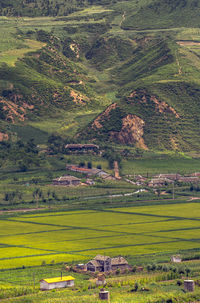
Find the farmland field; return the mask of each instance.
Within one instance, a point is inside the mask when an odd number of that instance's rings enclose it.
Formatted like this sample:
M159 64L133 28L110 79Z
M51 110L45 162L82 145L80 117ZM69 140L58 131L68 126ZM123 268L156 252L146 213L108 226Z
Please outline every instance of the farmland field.
M157 253L171 253L180 252L184 250L199 250L200 246L199 232L200 228L200 203L178 204L162 205L107 209L84 211L73 211L51 212L35 214L26 214L15 216L2 217L0 221L0 234L1 238L0 245L0 269L40 265L44 262L48 264L56 262L71 262L86 261L93 257L99 253L113 256L120 255L128 256L132 259L138 255L152 254Z

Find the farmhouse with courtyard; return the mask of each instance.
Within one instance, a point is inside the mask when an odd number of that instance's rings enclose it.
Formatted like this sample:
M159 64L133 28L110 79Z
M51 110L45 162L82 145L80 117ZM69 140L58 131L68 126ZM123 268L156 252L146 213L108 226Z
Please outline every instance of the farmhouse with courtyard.
M71 186L76 186L80 185L81 180L78 178L73 176L67 175L63 176L57 178L53 180L53 185Z
M67 170L84 174L88 177L95 176L93 177L98 177L104 179L111 180L115 180L115 178L109 174L104 171L100 169L95 168L91 168L79 167L75 165L66 165L66 170Z
M122 257L120 257L110 258L109 256L97 255L94 259L90 261L86 264L87 268L87 271L97 272L96 271L102 272L113 271L118 269L122 269L123 270L129 268L129 265L126 259Z

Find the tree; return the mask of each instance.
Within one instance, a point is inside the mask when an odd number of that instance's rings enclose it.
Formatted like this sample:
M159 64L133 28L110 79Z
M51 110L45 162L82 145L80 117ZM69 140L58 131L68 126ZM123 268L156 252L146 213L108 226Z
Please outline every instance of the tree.
M80 162L79 165L79 167L85 167L85 162Z
M33 193L33 197L36 201L36 208L38 208L39 204L39 200L42 196L43 195L42 190L41 190L38 188L36 188Z
M191 272L190 268L186 268L185 271L188 278L189 273Z
M137 292L139 287L139 285L136 281L134 288L135 292Z
M52 198L55 200L59 200L59 199L55 191L53 191L52 194Z
M87 165L88 169L92 169L92 162L88 162Z

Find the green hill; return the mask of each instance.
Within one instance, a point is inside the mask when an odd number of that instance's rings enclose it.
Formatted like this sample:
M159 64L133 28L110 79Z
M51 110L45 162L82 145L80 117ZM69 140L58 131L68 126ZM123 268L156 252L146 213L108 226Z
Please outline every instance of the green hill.
M180 26L189 27L199 27L200 23L200 16L199 18L200 10L200 0L160 0L158 1L148 1L147 5L142 6L138 12L127 13L127 17L124 21L122 25L123 29L148 29L159 28L182 27Z
M20 126L27 125L29 133L37 129L47 136L52 133L57 133L64 137L72 137L78 141L92 140L125 144L151 149L198 150L200 145L199 133L200 67L200 44L198 24L198 1L153 1L147 0L139 1L87 1L83 2L69 1L57 1L60 11L56 13L45 10L44 5L54 6L54 1L38 1L29 2L0 2L6 16L0 18L0 24L2 29L0 51L0 108L1 128L3 133L12 134L16 129L16 135L23 139ZM33 17L8 17L8 15L21 15L15 12L20 8L21 14ZM61 7L68 8L73 6L75 10L64 13ZM27 7L38 7L34 12L26 11ZM9 127L13 123L19 128ZM34 17L42 14L47 17ZM167 26L164 20L168 20Z

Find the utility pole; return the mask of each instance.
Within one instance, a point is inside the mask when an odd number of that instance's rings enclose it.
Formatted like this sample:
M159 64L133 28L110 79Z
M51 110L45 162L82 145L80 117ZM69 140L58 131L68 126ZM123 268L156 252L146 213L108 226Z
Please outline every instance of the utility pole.
M35 273L34 271L33 276L34 288L35 290Z
M174 187L174 183L173 181L173 184L172 197L174 201L174 193L175 191Z

